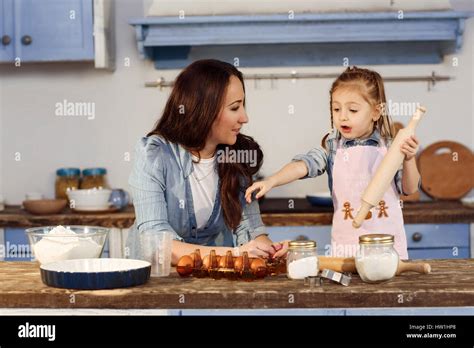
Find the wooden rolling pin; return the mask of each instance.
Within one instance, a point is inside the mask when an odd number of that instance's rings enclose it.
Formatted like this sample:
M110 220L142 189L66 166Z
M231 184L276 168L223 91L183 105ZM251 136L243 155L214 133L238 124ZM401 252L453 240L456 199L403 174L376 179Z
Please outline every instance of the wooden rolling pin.
M361 201L361 206L352 222L353 228L360 228L371 208L377 205L389 187L396 173L403 161L405 156L400 150L400 146L404 141L415 133L415 129L422 115L426 112L425 108L420 106L417 109L408 125L404 128L399 130L393 142L376 171L371 181L363 193Z
M346 272L357 273L355 263L355 259L353 258L331 257L319 256L319 270L328 269L339 272ZM431 267L428 263L416 262L405 262L400 260L398 265L397 274L398 275L405 272L415 272L425 274L431 273Z

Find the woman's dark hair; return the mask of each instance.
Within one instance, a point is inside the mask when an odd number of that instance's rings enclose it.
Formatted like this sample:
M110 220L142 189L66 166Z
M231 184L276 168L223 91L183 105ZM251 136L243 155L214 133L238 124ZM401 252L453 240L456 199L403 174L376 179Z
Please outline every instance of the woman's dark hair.
M245 91L242 73L229 63L216 60L209 59L196 61L184 69L177 77L172 90L161 117L154 128L147 136L155 134L160 135L170 142L179 144L188 150L197 151L203 150L214 123L222 109L231 76L235 76L240 80ZM243 208L239 196L242 189L253 182L252 176L257 173L263 163L263 153L257 143L250 137L242 134L238 134L236 143L232 145L220 144L217 148L217 153L229 151L240 154L242 150L251 151L256 154L256 163L235 163L236 161L218 161L218 173L220 180L220 194L225 224L234 231L241 222Z

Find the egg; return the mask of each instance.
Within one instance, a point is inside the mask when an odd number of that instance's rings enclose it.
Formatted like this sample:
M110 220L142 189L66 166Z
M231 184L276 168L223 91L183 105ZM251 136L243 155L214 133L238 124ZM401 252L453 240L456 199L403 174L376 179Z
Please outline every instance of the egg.
M234 258L234 267L235 271L239 272L242 271L243 267L243 257L241 256Z
M193 270L193 261L192 257L188 255L183 255L179 260L177 264L176 269L179 275L183 277L186 277L191 275Z
M254 258L251 262L250 267L252 272L255 274L257 278L261 278L265 277L266 273L266 265L265 260L264 260L260 258Z

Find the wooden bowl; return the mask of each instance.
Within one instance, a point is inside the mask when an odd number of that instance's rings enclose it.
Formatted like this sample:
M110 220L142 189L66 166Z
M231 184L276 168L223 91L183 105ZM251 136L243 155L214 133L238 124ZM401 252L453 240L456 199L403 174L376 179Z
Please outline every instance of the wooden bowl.
M29 200L23 201L23 206L25 210L33 214L41 215L54 214L60 213L67 205L68 201L65 199L44 199L40 200Z

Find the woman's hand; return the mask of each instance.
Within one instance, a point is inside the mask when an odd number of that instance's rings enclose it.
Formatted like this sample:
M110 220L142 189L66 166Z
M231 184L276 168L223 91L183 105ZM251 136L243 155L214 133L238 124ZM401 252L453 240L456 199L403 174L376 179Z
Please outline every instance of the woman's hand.
M412 135L412 136L408 138L402 143L401 147L401 151L405 156L405 161L408 161L415 157L417 152L419 148L419 142L416 136Z
M269 179L265 180L256 182L247 189L245 195L246 200L250 205L251 201L252 197L251 197L253 192L257 190L259 190L259 191L256 195L257 200L258 199L262 197L262 196L274 187L272 180Z
M285 240L283 241L274 243L273 246L276 252L275 253L273 256L273 258L275 258L286 257L287 251L288 253L289 241L291 240Z
M255 239L239 247L239 251L241 255L244 251L248 252L249 257L253 257L270 258L274 256L275 250L272 245L264 241Z

